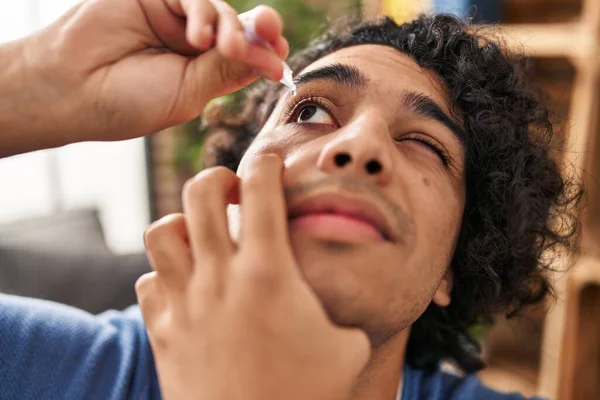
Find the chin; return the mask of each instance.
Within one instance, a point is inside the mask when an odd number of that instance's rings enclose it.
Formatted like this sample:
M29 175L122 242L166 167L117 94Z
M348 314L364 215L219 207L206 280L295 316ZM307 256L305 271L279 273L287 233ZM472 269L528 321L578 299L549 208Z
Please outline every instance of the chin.
M367 262L360 262L360 249L355 245L342 242L314 240L304 238L292 240L292 245L301 273L306 281L318 298L332 321L338 325L347 326L361 326L366 323L364 319L367 314L372 316L372 312L367 312L369 298L366 294L369 286L362 275L359 265L367 265Z
M332 322L340 326L361 328L367 333L373 343L379 343L406 328L419 314L414 308L414 301L413 297L405 298L401 295L407 288L389 276L389 259L395 255L376 251L368 245L358 245L335 241L325 241L302 237L291 237L292 247L301 272L305 280L318 298Z

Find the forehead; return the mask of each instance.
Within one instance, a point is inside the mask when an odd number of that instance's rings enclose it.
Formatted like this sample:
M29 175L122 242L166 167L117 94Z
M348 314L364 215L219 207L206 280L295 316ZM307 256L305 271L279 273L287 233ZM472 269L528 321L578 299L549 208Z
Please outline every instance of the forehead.
M374 88L385 94L406 90L425 94L437 102L447 113L452 113L451 103L447 95L448 91L441 78L431 71L422 68L410 57L389 46L368 44L344 48L327 55L310 64L297 75L300 75L330 65L338 63L345 64L358 68L368 79L369 88Z

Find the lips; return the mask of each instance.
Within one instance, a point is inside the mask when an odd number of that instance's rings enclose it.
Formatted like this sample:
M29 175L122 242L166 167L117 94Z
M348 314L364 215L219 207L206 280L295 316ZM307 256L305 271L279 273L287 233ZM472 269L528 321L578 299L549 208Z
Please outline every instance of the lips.
M384 212L375 204L364 199L338 193L318 193L304 198L297 202L293 202L289 208L288 217L292 227L312 233L325 238L355 241L375 240L394 241L395 235L389 224Z

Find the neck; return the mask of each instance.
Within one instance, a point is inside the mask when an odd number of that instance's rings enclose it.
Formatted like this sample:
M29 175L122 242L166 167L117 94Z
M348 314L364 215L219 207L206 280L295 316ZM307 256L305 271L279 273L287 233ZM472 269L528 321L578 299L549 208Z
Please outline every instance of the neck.
M405 352L409 333L409 329L405 329L394 336L373 351L372 357L365 369L359 377L357 381L350 400L396 400L397 392L401 381L405 357Z

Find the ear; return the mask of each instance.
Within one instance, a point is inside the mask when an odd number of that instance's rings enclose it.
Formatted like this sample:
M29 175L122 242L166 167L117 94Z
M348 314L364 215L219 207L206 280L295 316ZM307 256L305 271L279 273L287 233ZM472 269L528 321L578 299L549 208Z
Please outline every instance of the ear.
M446 307L450 304L451 300L451 293L453 285L453 272L451 267L449 267L446 272L432 299L433 303L441 307Z

